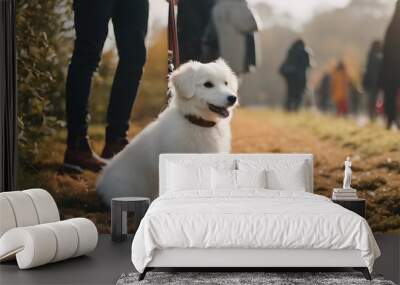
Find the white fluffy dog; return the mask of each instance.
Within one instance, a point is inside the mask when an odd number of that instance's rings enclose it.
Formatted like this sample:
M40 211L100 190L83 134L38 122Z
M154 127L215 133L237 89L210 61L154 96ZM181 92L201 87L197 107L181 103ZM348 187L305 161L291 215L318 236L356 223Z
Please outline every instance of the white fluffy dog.
M97 191L101 196L104 202L109 205L112 198L128 196L144 196L153 199L158 196L158 158L161 153L230 153L231 139L230 121L233 109L237 104L238 81L231 69L223 60L220 59L214 62L206 64L192 61L184 64L172 73L169 84L173 94L170 104L159 116L131 141L129 145L112 159L105 168L97 184Z

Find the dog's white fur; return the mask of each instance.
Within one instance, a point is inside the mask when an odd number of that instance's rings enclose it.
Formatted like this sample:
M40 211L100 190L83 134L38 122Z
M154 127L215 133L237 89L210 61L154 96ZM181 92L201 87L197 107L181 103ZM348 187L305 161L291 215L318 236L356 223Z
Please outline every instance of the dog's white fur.
M154 199L158 196L158 158L161 153L225 153L230 152L231 144L231 138L230 121L233 109L237 104L230 106L227 101L227 96L237 96L238 86L238 80L230 68L223 60L220 59L214 62L206 64L192 61L185 64L172 73L169 83L173 96L169 105L159 116L131 141L129 145L112 159L105 168L97 184L97 192L108 206L112 198L128 196L142 196ZM216 126L208 128L195 125L189 122L184 116L190 114L211 121L216 122ZM226 107L229 112L229 116L225 118L210 110L208 104ZM204 82L211 82L213 86L205 87Z

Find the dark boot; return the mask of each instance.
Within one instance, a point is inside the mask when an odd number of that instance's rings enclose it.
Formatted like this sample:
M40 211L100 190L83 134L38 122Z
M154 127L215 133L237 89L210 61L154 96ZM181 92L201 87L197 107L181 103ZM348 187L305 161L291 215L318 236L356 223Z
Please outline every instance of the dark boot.
M116 155L118 153L124 149L126 145L128 145L129 142L127 138L125 137L118 137L120 138L111 139L107 139L106 142L105 146L101 155L102 158L106 159L110 159Z
M64 162L64 167L68 170L76 171L77 172L81 172L84 170L89 170L95 172L100 172L107 163L96 154L94 152L91 147L87 136L78 136L74 138L69 138L68 143L67 149L65 153Z

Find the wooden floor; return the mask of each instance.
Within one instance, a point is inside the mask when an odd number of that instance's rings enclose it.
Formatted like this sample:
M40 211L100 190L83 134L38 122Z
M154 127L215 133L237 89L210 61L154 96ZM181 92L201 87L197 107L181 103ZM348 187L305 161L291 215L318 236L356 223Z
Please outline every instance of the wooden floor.
M94 252L87 256L77 258L28 270L19 270L15 262L4 263L0 265L0 285L17 284L115 284L119 277L122 273L135 271L130 258L131 236L127 241L120 243L115 243L111 241L109 235L100 235L97 248ZM375 235L382 252L382 256L376 261L374 271L376 273L383 274L385 278L393 281L396 283L400 283L400 235Z

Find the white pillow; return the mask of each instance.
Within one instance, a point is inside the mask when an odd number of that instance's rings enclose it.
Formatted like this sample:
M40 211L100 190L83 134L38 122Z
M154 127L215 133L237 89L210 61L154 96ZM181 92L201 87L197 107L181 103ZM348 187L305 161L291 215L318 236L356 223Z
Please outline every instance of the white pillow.
M166 165L168 168L169 164L173 164L180 165L186 167L208 167L218 169L237 169L236 160L237 159L226 158L222 158L218 156L219 155L208 157L210 156L204 157L200 155L195 155L192 157L188 157L176 158L166 161Z
M274 190L306 191L307 185L307 170L305 161L295 161L287 159L275 160L262 160L258 159L250 160L244 160L240 159L238 162L238 170L267 170L267 188Z
M236 190L236 170L224 169L218 169L212 168L212 189L215 190Z
M306 192L306 183L305 174L304 168L297 168L289 173L285 173L279 170L271 170L267 171L268 188L276 190L282 190L299 191Z
M167 187L168 191L174 191L197 190L211 190L211 167L184 166L179 164L172 163L168 163L168 168Z
M264 168L263 170L236 170L236 175L237 187L238 189L243 188L264 188L264 189L268 188L267 179L267 172Z
M266 170L253 170L249 171L241 170L232 170L216 169L212 168L212 190L237 190L243 188L267 188L267 181Z

